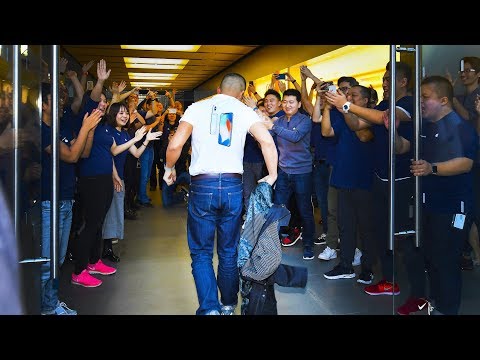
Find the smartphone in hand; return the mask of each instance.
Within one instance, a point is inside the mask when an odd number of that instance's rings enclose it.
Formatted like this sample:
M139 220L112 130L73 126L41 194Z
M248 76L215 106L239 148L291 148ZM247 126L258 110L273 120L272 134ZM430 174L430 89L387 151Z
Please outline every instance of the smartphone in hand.
M284 73L280 74L277 74L276 77L277 80L285 80L286 78L286 74Z

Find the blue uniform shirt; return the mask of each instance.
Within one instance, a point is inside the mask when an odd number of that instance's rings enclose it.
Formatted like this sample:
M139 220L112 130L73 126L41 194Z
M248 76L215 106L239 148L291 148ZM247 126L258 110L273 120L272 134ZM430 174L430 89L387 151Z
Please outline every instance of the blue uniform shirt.
M51 127L47 125L42 121L41 128L42 148L43 152L41 157L42 161L42 170L41 174L42 190L42 201L51 201L52 196L51 179L52 158L50 154L45 151L45 149L52 144ZM59 160L59 200L70 200L74 199L75 183L75 163L69 163ZM61 120L59 139L69 147L71 146L71 142L75 137L73 134L72 129L68 121L65 116L69 117L72 112L67 110ZM63 121L67 121L66 125L62 127Z
M373 141L361 142L354 131L349 128L343 117L333 123L332 127L338 140L336 147L336 163L333 167L329 185L342 189L359 189L370 190L372 185L373 175Z
M113 132L111 126L104 124L99 124L95 130L91 152L89 157L81 160L79 164L80 176L95 176L112 174L113 164L112 160L111 147L113 143Z
M373 125L372 129L374 133L374 168L377 175L383 179L388 179L389 167L389 142L388 129L383 125ZM410 151L404 154L395 154L395 178L398 179L411 177L410 168L411 161L409 160L413 158L413 146L411 146ZM413 139L413 121L401 121L397 130L399 135L408 140L412 143ZM404 109L409 113L411 118L413 119L413 96L405 96L397 101L395 105ZM384 100L377 105L376 109L382 111L389 109L389 104L388 100Z
M478 149L478 136L474 128L466 121L461 118L456 112L452 111L440 120L435 122L431 122L423 118L422 135L422 159L432 163L444 162L455 158L464 157L475 160ZM473 195L473 174L471 171L467 173L451 176L445 176L429 175L421 178L422 191L424 194L424 208L436 213L444 213L449 214L460 213L462 200L464 204L464 212L471 212L474 206Z

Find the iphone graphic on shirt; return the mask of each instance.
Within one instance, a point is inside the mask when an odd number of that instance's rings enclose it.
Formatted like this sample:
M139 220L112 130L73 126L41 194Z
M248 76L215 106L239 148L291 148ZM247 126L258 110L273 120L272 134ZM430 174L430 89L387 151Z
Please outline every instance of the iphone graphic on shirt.
M231 144L232 135L233 117L233 113L229 112L231 113L222 113L220 116L219 124L218 143L221 145L226 146L230 146Z

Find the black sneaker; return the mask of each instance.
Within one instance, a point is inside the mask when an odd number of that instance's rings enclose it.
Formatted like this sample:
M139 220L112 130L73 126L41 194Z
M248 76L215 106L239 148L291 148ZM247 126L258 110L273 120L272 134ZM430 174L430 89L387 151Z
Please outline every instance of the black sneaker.
M344 267L340 264L337 264L331 271L324 273L324 277L328 279L334 279L349 278L353 278L355 277L355 273L353 269L354 268L348 268Z
M322 245L326 244L326 239L327 235L324 233L322 233L318 238L314 240L314 244L317 245Z
M362 271L359 276L357 280L358 283L360 283L368 285L372 283L374 277L371 271Z

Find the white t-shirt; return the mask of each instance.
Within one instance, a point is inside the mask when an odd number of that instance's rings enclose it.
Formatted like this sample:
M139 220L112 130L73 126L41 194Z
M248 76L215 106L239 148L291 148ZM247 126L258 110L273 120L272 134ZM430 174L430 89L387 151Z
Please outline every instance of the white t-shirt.
M260 117L250 108L234 97L222 94L218 94L212 97L193 104L188 107L180 121L186 121L193 126L191 143L192 147L191 161L189 172L191 176L212 173L236 173L243 174L243 160L245 139L250 127L256 122L261 121Z

